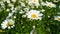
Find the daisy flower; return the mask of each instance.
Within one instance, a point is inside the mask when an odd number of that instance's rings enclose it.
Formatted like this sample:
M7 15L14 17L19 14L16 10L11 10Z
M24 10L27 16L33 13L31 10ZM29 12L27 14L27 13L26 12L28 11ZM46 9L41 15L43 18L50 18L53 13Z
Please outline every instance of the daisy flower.
M30 11L26 13L27 17L31 19L41 19L43 14L40 13L40 11L34 10L30 10Z
M56 7L56 5L51 2L47 2L46 0L46 6L52 8L52 7Z
M10 19L6 19L8 20L3 21L1 25L2 29L6 29L6 28L10 29L14 27L15 26L14 23L15 23L14 20Z
M39 0L29 0L29 5L33 5L38 6L39 4Z
M60 16L54 16L54 20L60 21Z

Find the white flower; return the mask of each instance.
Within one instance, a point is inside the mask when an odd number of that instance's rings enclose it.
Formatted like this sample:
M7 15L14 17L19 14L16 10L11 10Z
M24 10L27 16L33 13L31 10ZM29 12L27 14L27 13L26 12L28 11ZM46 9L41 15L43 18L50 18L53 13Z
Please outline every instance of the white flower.
M41 12L45 12L44 8L43 10L42 8Z
M38 6L39 4L39 0L29 0L29 5L34 5Z
M11 3L8 4L9 7L13 7L14 5Z
M54 16L54 20L60 21L60 16Z
M29 10L29 6L28 8L24 8L24 11L28 12Z
M14 13L9 13L7 17L5 18L8 18L12 16L13 14Z
M5 10L8 12L11 10L9 9Z
M54 3L55 1L55 3L60 1L60 0L53 0Z
M35 30L33 30L29 33L32 34L36 34Z
M30 11L26 13L27 17L31 19L41 19L42 17L40 16L44 15L39 12L41 11L34 10L30 10Z
M10 0L1 0L4 2L10 3Z
M14 19L16 19L16 16L14 16Z
M22 15L22 17L26 17L26 15Z
M21 6L24 7L25 7L25 3L21 2Z
M34 24L33 29L35 29L35 25Z
M56 5L51 2L47 2L46 0L46 6L52 8L52 7L56 7Z
M11 0L12 2L16 2L16 0Z
M14 27L14 22L15 24L14 20L10 19L6 19L8 20L3 21L1 25L2 29L6 29L6 28L10 29Z
M10 2L10 0L3 0L3 2L11 3Z
M41 5L44 6L47 4L45 2L41 2Z
M25 12L22 11L20 12L19 13L19 14L23 14Z

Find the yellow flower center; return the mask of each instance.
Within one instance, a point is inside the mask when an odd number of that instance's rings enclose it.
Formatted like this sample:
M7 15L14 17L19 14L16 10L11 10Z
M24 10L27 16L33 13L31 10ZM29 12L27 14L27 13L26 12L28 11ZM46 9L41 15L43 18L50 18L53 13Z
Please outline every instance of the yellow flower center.
M51 5L52 4L48 4L49 8Z
M60 20L60 18L57 19Z
M38 0L33 0L35 2Z
M12 26L12 24L7 23L6 25L7 27Z
M37 15L36 14L32 14L31 17L33 18L37 18Z

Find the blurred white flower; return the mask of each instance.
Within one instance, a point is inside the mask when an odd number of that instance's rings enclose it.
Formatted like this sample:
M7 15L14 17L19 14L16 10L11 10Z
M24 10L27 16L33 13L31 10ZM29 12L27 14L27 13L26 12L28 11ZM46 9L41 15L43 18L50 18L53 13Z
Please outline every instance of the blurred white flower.
M35 20L40 19L43 18L40 16L44 15L39 12L41 11L34 10L30 10L30 11L26 13L27 17L31 19L37 19Z
M7 19L13 15L13 13L9 13L7 17L5 18Z
M52 7L56 7L56 5L51 2L47 2L46 0L46 6L52 8Z
M33 5L38 6L39 4L39 0L29 0L29 5Z
M8 4L9 7L13 7L14 5L11 3Z
M60 21L60 16L54 16L54 20Z
M2 8L5 8L5 6L4 2L1 1L0 4Z
M29 10L29 8L24 8L24 11L28 12Z
M26 17L26 15L22 15L22 17Z
M1 0L4 2L10 3L10 0Z
M44 8L43 10L42 8L41 12L45 12Z
M14 27L14 22L15 24L14 20L10 19L5 19L7 20L3 21L1 25L2 29L6 29L6 28L10 29Z
M16 2L16 0L11 0L12 2Z
M50 16L47 17L50 18Z
M7 14L10 16L11 16L14 14L12 13Z
M25 3L21 2L21 6L24 7L25 7Z
M37 33L33 30L29 33L31 34L35 34Z
M41 5L44 6L47 4L45 2L41 2Z
M17 16L14 16L14 20L16 17Z
M17 11L16 10L12 10L12 13L16 13Z
M25 12L22 11L20 12L19 13L19 14L23 14Z
M7 12L11 11L9 10L11 9L7 9Z
M35 26L33 26L33 29L35 29Z
M54 3L55 1L55 3L60 1L60 0L53 0Z

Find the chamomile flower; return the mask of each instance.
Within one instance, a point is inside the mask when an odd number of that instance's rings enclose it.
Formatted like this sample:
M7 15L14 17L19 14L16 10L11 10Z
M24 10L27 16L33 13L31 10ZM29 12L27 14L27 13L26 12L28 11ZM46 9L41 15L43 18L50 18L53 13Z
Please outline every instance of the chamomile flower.
M30 10L30 11L26 13L27 17L31 19L37 19L35 20L40 19L41 19L43 14L40 13L40 11L34 10Z
M60 21L60 16L54 16L54 20Z
M29 0L29 5L33 5L38 6L39 4L39 0Z
M46 6L51 8L54 7L55 9L56 5L51 2L47 2L46 0Z
M15 26L14 23L15 23L14 20L10 19L6 19L8 20L3 21L1 25L2 29L6 29L6 28L10 29L14 27Z

